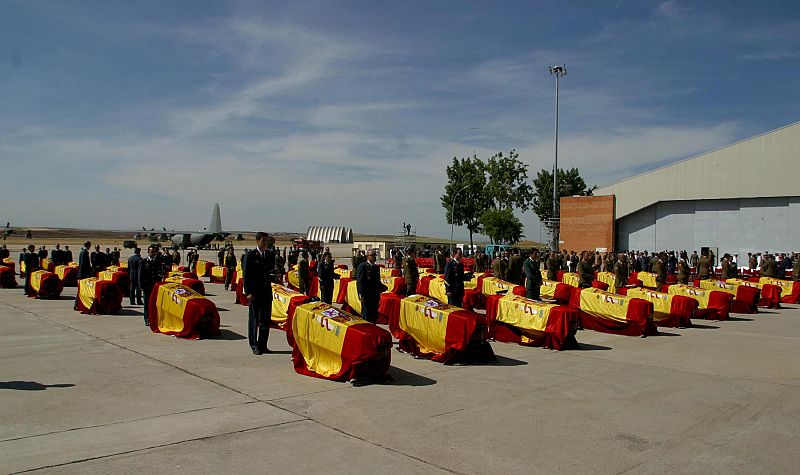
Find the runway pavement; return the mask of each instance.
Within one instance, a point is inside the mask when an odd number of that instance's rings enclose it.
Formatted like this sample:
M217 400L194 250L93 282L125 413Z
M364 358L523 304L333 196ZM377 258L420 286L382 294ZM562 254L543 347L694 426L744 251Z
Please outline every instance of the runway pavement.
M283 332L272 329L269 346L279 354L252 356L246 341L247 308L233 303L234 295L217 284L205 284L220 310L224 335L218 340L186 341L152 333L142 325L141 307L125 307L119 316L86 316L72 310L75 288L66 288L60 300L42 301L25 298L20 290L0 289L0 471L7 473L37 470L68 473L441 473L796 473L800 458L796 448L800 425L800 309L790 305L722 322L698 321L693 329L664 329L661 336L644 339L581 331L577 337L583 349L559 352L492 342L500 362L483 366L446 366L393 351L391 372L397 384L356 387L295 374Z

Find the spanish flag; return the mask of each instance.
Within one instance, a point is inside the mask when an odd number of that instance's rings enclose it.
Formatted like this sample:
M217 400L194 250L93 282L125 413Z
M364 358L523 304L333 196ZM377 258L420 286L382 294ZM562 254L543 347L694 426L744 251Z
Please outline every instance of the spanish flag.
M5 267L10 268L13 272L17 272L15 271L16 267L16 263L13 260L13 259L9 257L7 258L3 258L3 260L1 264L0 262L0 267Z
M731 304L731 312L736 313L758 313L757 304L760 299L760 289L738 284L732 284L719 280L707 279L709 280L701 280L699 287L706 290L715 290L725 292L732 294L734 298Z
M632 336L647 336L658 334L656 326L653 322L653 304L648 301L636 298L614 294L594 288L587 288L581 289L573 288L570 304L573 308L579 308L581 321L583 328L602 332Z
M213 264L210 262L202 260L197 260L195 272L198 277L206 277L210 275Z
M34 297L41 299L55 299L59 297L63 289L63 284L56 274L54 273L42 270L32 272L31 277L31 288L35 293Z
M580 286L580 279L577 273L564 272L561 278L561 282L576 288Z
M300 290L300 285L299 272L295 266L287 272L287 280L290 288L294 290ZM315 276L310 278L309 288L308 291L309 295L319 295L319 287L318 278Z
M402 276L402 272L401 269L397 269L383 266L379 266L380 273L382 277L398 277Z
M554 300L561 305L567 305L569 302L572 294L572 290L574 287L564 283L546 280L545 279L540 287L540 297Z
M125 297L129 297L130 291L130 281L128 272L107 270L98 273L98 280L103 281L108 281L112 282L118 286L122 295Z
M507 293L511 293L516 295L525 296L525 290L524 286L513 284L495 277L488 277L483 279L482 284L482 292L484 296L494 295L500 292Z
M569 307L538 302L512 294L503 296L499 295L488 296L486 317L488 322L490 337L498 341L516 343L526 346L537 346L559 350L577 348L578 346L575 336L580 318L577 310Z
M350 278L354 279L355 277L355 271L353 270L349 270L346 266L344 267L338 267L334 269L334 272L338 274L341 278Z
M641 282L641 286L649 288L654 289L660 290L656 281L657 276L658 275L654 273L641 271L641 272L632 273L631 277Z
M188 287L200 295L205 296L205 292L204 283L198 279L194 278L177 276L172 276L164 279L165 282L178 283L187 287Z
M672 295L680 295L692 298L697 301L699 306L694 315L698 318L703 318L717 320L727 320L729 316L733 295L727 292L714 290L705 290L683 284L673 284L668 287L668 293Z
M608 285L608 292L613 293L617 292L616 286L615 288L616 279L615 275L611 272L598 272L596 276L596 280L604 283Z
M301 374L338 381L343 381L364 377L383 378L390 367L392 339L388 331L320 301L298 305L286 325L288 342L292 346L295 371Z
M0 266L0 288L16 288L17 286L14 269L11 267L4 266Z
M62 282L65 287L77 287L78 283L77 276L77 267L66 265L60 265L55 268L56 275L60 278Z
M81 313L98 315L118 313L122 307L122 302L123 296L117 284L109 280L99 280L95 277L81 279L78 284L78 293L75 305L75 309Z
M800 303L800 282L768 277L760 277L759 282L763 284L770 284L778 286L781 288L781 302L785 303L796 304Z
M689 297L661 292L640 288L627 288L626 295L630 297L646 300L652 303L654 308L653 319L657 326L668 327L692 327L691 319L699 305L698 301Z
M389 327L398 338L400 349L416 356L426 357L438 362L449 363L459 360L494 361L496 357L487 341L486 316L445 304L431 297L416 295L404 298L401 302L400 314L397 328Z
M340 277L339 279L335 279L333 286L332 299L334 303L343 304L346 299L347 289L349 282L354 281L354 278L344 277ZM317 297L322 298L322 293L321 288L317 284Z
M249 306L249 302L246 297L244 293L244 282L243 275L242 271L237 271L235 290L236 298L235 302L241 305Z
M223 266L215 266L211 269L210 282L213 283L225 283L225 278L227 274L227 268Z
M45 258L41 260L41 265L42 269L47 271L49 272L53 272L55 268L55 265L53 261L49 258Z
M272 310L271 319L273 327L278 328L285 331L285 327L287 322L294 313L297 306L302 305L308 298L303 294L293 291L287 287L273 283L272 288L273 297L272 302Z
M756 288L760 290L760 298L757 304L758 307L774 308L780 308L782 288L776 285L767 283L753 282L746 280L735 278L731 278L724 281L727 283Z
M148 314L151 331L155 333L162 333L175 336L180 338L195 339L220 335L220 318L215 304L191 289L178 283L166 282L156 282L148 303Z

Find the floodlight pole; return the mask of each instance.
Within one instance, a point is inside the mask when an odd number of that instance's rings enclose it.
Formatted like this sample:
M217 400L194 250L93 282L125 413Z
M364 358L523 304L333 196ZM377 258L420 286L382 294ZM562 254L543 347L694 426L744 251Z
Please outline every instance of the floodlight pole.
M559 238L555 223L558 218L558 203L557 182L558 160L558 143L559 121L559 86L560 78L567 74L566 65L554 66L548 67L548 71L556 77L556 96L555 119L555 156L553 172L553 215L552 228L553 236L552 249L558 251Z
M467 189L469 185L466 185L460 189L454 194L453 199L451 205L451 225L450 248L450 253L452 257L453 251L453 246L454 224L454 207L456 199L459 193Z

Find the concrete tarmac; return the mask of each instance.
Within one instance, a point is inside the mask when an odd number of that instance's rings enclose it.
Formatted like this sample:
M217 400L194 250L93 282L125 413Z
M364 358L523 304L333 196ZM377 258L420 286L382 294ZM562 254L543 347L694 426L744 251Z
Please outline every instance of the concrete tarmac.
M269 347L279 353L254 357L246 341L247 308L233 303L234 295L217 284L205 284L220 310L223 338L188 342L152 332L143 326L140 306L126 306L119 316L86 316L72 310L75 288L66 288L60 300L43 301L24 298L21 289L0 289L0 472L38 471L69 473L448 473L743 473L797 473L800 455L796 449L800 425L800 309L793 305L719 322L695 320L695 328L662 330L662 335L645 339L582 331L577 336L582 349L559 352L492 342L500 362L483 366L447 366L393 352L391 373L397 384L359 387L298 375L293 370L284 333L272 329Z

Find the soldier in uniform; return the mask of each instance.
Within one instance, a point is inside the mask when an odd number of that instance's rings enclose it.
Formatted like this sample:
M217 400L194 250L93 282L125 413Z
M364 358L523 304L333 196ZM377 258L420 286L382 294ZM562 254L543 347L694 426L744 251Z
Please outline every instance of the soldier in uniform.
M143 313L145 326L149 325L149 305L152 291L155 283L163 279L163 272L164 268L161 255L158 251L158 245L150 245L148 248L148 257L142 259L139 264L138 278L140 287L144 296L144 302Z
M551 252L549 257L546 262L547 272L547 280L552 281L557 281L557 272L559 268L559 264L556 252Z
M394 269L402 269L403 264L402 260L403 262L402 254L399 249L395 249L393 252L393 265Z
M78 274L77 278L82 279L87 278L92 276L92 266L89 251L91 247L91 241L85 241L84 245L79 254L78 265Z
M613 272L615 276L615 287L618 293L620 289L624 288L627 284L628 276L627 267L625 261L625 254L620 252L617 256L617 260L613 267Z
M792 273L792 277L795 282L800 281L800 254L795 254L793 261Z
M656 255L655 260L653 267L653 271L656 275L656 284L657 288L656 290L660 291L663 285L666 284L667 276L667 268L666 264L664 260L664 254L665 253L661 252Z
M690 263L691 267L697 268L698 266L699 261L699 257L696 250L694 250L690 258Z
M332 304L333 291L334 287L334 280L339 279L339 275L335 271L331 252L325 251L317 267L318 280L320 289L321 299L324 303Z
M771 254L767 254L762 260L761 270L762 276L775 278L777 275L777 268L775 260Z
M406 256L403 261L403 275L406 287L406 295L413 295L417 293L416 291L419 278L419 273L416 261L416 252L414 248L410 248L408 251Z
M40 257L35 251L36 249L34 244L29 245L26 253L24 254L23 261L25 265L25 287L24 285L25 295L32 296L35 294L31 286L31 279L32 273L40 269Z
M579 275L579 288L590 288L594 279L594 276L590 253L583 251L581 258L576 267L577 272Z
M358 295L362 305L362 318L373 324L377 323L378 315L378 310L380 299L380 295L386 287L382 284L379 267L375 264L377 257L375 250L370 250L367 254L367 260L359 265L356 271L356 279Z
M434 257L435 267L435 273L440 274L444 272L445 265L447 260L444 252L440 247L436 252Z
M507 279L509 282L517 285L522 285L524 280L523 265L524 261L518 248L514 248L511 256L508 262Z
M507 278L508 262L505 258L505 256L498 256L494 261L492 265L493 272L493 276L497 278L502 280L506 280Z
M485 254L480 250L477 250L474 256L474 271L477 273L484 273L486 270Z
M141 256L141 249L137 247L134 250L134 254L128 259L129 279L129 289L130 305L143 305L141 289L139 279L139 266L142 259Z
M309 270L308 255L306 251L302 251L300 261L299 259L297 267L298 273L299 287L299 291L305 295L309 296L310 288L310 275Z
M448 297L448 304L458 307L462 307L464 294L464 281L465 279L464 266L461 261L462 255L462 251L457 248L452 259L447 262L444 272L444 278L446 289L446 294Z
M730 258L729 254L725 253L723 256L721 263L721 280L726 280L733 277L732 276Z
M699 276L701 280L710 278L709 277L710 261L707 255L703 254L699 258L697 266Z
M248 253L244 263L244 292L249 303L248 328L248 342L254 355L273 352L267 348L271 319L273 295L272 284L275 267L275 252L271 248L275 241L266 232L257 232L256 237L257 247Z
M525 276L526 297L533 300L540 300L540 288L542 284L542 277L539 262L539 254L537 250L531 250L523 264L523 269Z
M234 248L230 246L226 255L224 263L226 268L226 274L224 284L225 291L230 288L231 284L235 287L236 284L233 281L233 277L236 271L237 263L237 259L235 255Z
M690 268L689 264L684 256L682 256L678 263L677 272L677 283L687 285L690 275Z
M280 251L275 252L275 269L274 282L279 284L283 284L283 279L286 272L285 265L285 260Z

